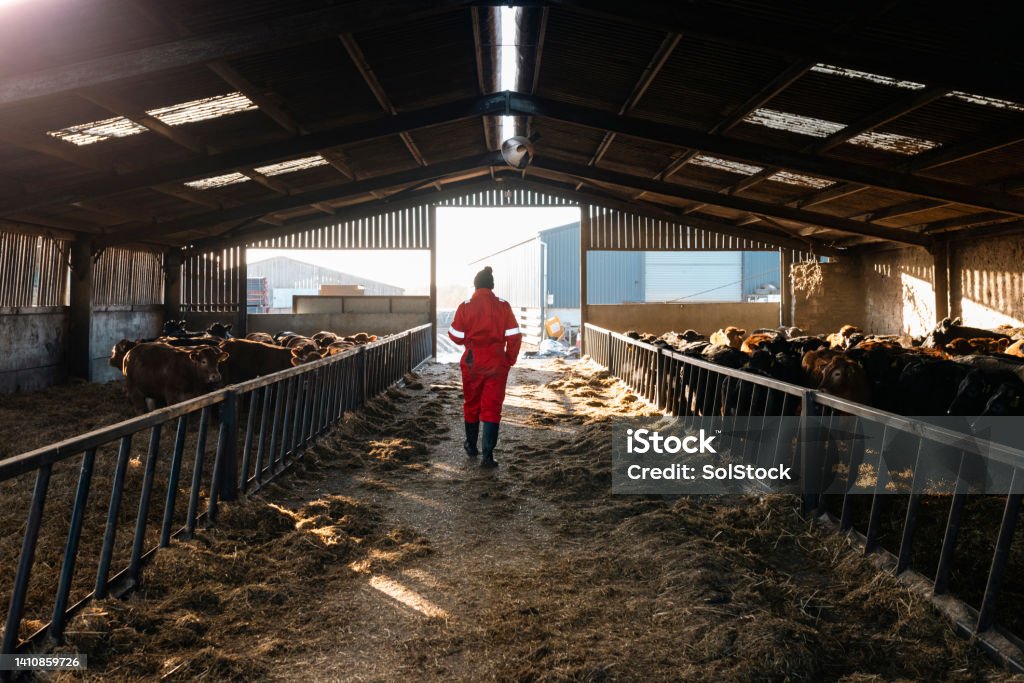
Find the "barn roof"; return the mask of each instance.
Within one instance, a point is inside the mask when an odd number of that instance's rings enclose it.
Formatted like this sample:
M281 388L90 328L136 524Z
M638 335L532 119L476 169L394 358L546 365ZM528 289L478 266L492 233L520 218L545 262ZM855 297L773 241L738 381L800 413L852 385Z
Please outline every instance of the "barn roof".
M249 230L280 229L334 216L352 207L383 208L396 197L422 196L484 180L525 179L532 187L633 206L637 210L824 248L847 248L877 242L930 246L939 240L1014 232L1024 226L1024 57L1017 48L1012 23L998 13L916 0L867 0L855 3L754 0L660 3L647 0L522 0L517 22L519 78L514 91L499 91L497 2L465 0L180 0L101 0L72 4L43 0L0 8L0 229L92 235L98 247L127 243L178 246L243 240ZM521 131L538 134L536 157L523 173L501 163L498 116L514 116Z

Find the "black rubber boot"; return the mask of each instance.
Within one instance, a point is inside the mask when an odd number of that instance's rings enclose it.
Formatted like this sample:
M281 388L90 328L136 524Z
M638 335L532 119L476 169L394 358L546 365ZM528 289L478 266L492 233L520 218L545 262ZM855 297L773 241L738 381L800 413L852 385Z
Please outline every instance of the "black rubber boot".
M490 468L497 467L498 463L493 459L493 451L497 444L499 431L499 423L493 422L483 422L483 430L482 449L483 457L481 461L481 467Z
M476 457L479 453L477 446L480 425L479 422L465 422L465 428L466 438L464 442L464 449L468 457Z

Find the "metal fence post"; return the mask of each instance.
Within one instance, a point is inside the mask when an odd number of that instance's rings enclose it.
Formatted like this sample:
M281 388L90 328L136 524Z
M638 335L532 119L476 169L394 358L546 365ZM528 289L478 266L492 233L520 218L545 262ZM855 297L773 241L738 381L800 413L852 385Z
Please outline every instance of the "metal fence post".
M210 498L209 511L211 518L215 515L217 498L229 502L237 500L238 496L237 428L237 393L229 388L226 392L221 408L219 436Z
M367 346L359 346L359 376L362 380L362 387L359 393L362 397L362 402L358 403L365 406L370 399L370 372L369 365L367 361Z
M810 390L804 392L802 397L799 427L799 442L800 472L803 506L803 512L807 513L816 508L818 492L810 487L819 480L814 475L816 469L814 465L818 434L813 423L813 407L815 392Z

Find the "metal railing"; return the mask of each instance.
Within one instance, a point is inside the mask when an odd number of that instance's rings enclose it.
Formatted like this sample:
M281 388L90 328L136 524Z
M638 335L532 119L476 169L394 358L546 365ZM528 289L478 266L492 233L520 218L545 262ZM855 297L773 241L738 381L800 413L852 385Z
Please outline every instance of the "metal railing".
M26 491L28 511L4 628L2 653L18 653L45 640L60 643L68 620L91 599L123 594L139 584L142 567L147 558L177 537L190 538L199 523L213 524L219 503L258 490L304 455L305 448L339 421L345 411L356 409L403 378L431 356L431 325L427 324L324 359L228 387L45 447L0 460L0 486L4 487L5 506L14 504L20 490ZM31 586L37 613L52 599L48 623L32 633L21 634ZM65 533L45 538L61 540L58 556L37 557L41 531L48 522ZM95 575L75 572L81 563L83 533L92 531ZM31 583L33 570L42 562L60 569L48 586L38 587ZM90 505L100 470L109 480L109 497L104 506ZM147 446L133 456L133 437L147 435ZM24 481L20 478L35 475L30 498ZM138 503L134 515L125 506L129 495ZM119 534L119 525L132 523L130 535ZM216 444L209 444L213 422L217 423Z
M584 351L649 403L694 427L714 417L733 416L755 421L752 426L775 425L774 453L766 454L775 463L789 464L800 470L804 512L833 521L841 532L855 534L865 554L889 552L897 575L912 569L929 580L933 596L956 594L962 608L953 619L962 635L975 636L991 651L998 649L986 636L995 631L1019 650L1022 641L1010 634L1024 632L1024 616L1000 601L1007 578L1021 576L1022 552L1013 546L1024 487L1024 450L918 419L886 412L791 383L717 365L587 324L584 333ZM1007 495L974 495L985 481L982 458L988 467L1002 468L1003 481L1009 481ZM937 471L951 472L952 486L941 491L933 488ZM1024 664L1002 652L998 657L1016 670L1024 670ZM744 438L735 443L745 458L766 456L747 453ZM763 420L771 416L791 416L793 420ZM1023 592L1019 580L1011 592L1016 596ZM971 525L969 534L962 533L966 523Z

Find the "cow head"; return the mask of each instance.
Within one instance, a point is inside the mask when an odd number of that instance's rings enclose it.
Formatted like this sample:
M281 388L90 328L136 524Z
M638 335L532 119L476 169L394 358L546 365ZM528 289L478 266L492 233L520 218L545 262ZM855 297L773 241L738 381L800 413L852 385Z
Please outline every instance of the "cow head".
M137 342L127 339L122 339L113 346L111 356L108 363L113 367L119 369L123 369L123 361L126 354L135 346Z
M214 385L218 384L222 381L222 377L218 367L219 363L226 361L230 355L216 347L207 347L194 350L188 353L189 358L194 364L198 371L201 379L206 385Z
M830 361L825 367L822 373L821 388L834 388L847 385L861 374L863 370L857 362L842 356L837 356Z
M231 338L230 330L232 329L232 324L227 324L227 325L217 322L208 327L206 331L209 335L222 338L222 339Z
M178 336L186 331L186 320L173 320L171 321L166 321L163 326L162 331L162 336Z
M984 371L977 369L969 371L960 383L954 398L947 411L947 415L978 415L984 408L988 396L992 389Z
M291 349L291 362L292 366L296 366L318 360L320 360L323 356L319 349L312 345L302 345Z

